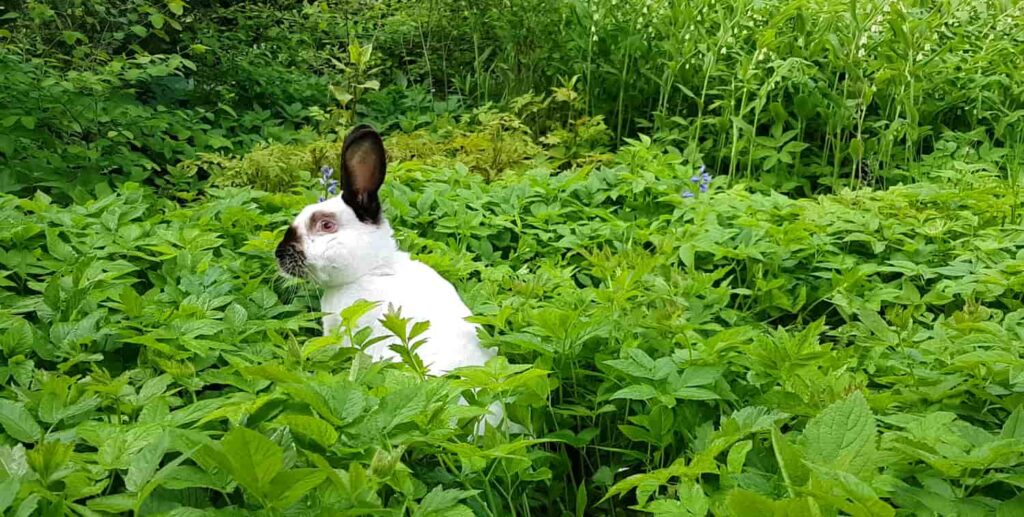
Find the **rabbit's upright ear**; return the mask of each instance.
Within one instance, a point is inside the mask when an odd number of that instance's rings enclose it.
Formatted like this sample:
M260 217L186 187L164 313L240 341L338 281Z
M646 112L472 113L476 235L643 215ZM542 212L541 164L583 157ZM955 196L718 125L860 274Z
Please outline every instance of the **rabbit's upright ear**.
M370 223L376 223L380 221L381 208L378 196L378 192L384 181L386 170L386 155L381 136L369 125L359 125L352 130L344 141L341 160L342 170L342 199L353 210L360 221Z

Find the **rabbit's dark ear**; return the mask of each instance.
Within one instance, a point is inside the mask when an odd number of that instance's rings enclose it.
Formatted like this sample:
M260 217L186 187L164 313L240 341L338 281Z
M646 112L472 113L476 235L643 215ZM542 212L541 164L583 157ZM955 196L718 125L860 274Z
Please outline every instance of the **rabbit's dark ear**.
M381 208L378 196L378 192L384 181L386 170L386 155L381 136L369 125L359 125L352 130L344 141L341 159L342 171L342 199L356 214L361 222L379 223Z

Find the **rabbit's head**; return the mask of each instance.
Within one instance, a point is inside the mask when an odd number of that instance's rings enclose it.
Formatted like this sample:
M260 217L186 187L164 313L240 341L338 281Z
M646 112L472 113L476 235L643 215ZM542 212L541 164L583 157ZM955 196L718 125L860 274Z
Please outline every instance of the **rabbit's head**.
M325 286L345 285L373 271L386 267L396 257L397 249L390 226L382 215L378 192L385 178L386 156L381 136L369 126L361 125L352 130L344 142L341 159L342 192L339 196L305 207L287 230L275 253L280 270L286 275L307 278Z

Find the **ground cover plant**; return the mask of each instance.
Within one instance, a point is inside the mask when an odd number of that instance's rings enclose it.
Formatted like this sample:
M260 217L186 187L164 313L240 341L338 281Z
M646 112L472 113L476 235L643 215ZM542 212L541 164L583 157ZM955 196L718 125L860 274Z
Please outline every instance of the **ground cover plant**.
M419 166L397 167L386 204L405 246L457 283L505 360L446 379L421 380L401 365L368 365L316 336L315 292L278 282L270 256L282 222L309 197L264 194L246 189L210 190L203 201L181 208L134 184L82 206L58 206L45 196L3 199L3 354L4 504L24 513L183 512L185 507L303 513L581 513L633 506L662 514L836 513L874 516L902 511L965 514L1017 509L1022 455L1020 272L1024 258L1012 200L1001 188L924 185L800 200L712 186L706 193L693 186L694 169L640 144L623 152L652 152L641 169L625 166L553 177L541 170L485 185L481 177ZM465 429L473 415L453 398L470 387L482 388L478 402L498 393L514 397L511 413L534 430L533 438L495 434L471 442Z
M623 0L296 2L0 0L0 511L5 515L665 515L1024 515L1024 231L1020 199L1022 4L1013 2L807 1L654 2ZM392 159L382 200L401 246L454 282L498 359L442 378L426 377L417 363L377 364L321 335L318 288L278 274L272 252L297 210L323 195L320 170L336 164L340 138L358 121L381 127ZM472 433L485 407L499 397L527 434ZM420 325L395 313L385 325L411 349ZM366 338L355 323L366 304L343 310L341 335Z

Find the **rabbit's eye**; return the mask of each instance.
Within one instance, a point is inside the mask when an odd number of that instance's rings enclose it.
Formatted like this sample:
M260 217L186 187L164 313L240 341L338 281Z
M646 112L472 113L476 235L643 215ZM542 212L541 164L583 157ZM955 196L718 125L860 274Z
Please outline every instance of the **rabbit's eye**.
M326 233L334 233L337 229L337 224L332 220L327 219L323 219L318 222L317 227L318 231Z

